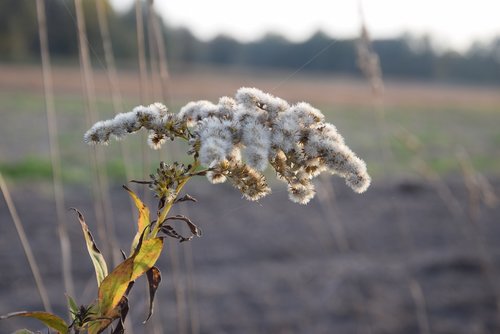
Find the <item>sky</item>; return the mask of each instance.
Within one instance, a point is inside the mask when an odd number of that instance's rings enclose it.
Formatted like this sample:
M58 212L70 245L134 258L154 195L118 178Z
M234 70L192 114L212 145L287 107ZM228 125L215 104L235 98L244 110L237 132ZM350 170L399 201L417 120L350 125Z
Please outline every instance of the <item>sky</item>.
M359 3L361 3L366 22L372 38L387 38L399 36L404 33L410 33L419 36L426 34L432 35L438 47L465 50L473 40L487 41L495 36L500 36L500 0L379 0L251 0L247 1L229 0L155 0L155 6L160 15L172 26L177 27L181 26L189 28L197 37L207 40L221 33L232 36L242 41L249 41L257 39L268 32L277 32L294 41L304 40L320 29L332 36L339 38L351 38L358 35L360 22ZM117 10L127 9L136 1L132 0L110 0Z

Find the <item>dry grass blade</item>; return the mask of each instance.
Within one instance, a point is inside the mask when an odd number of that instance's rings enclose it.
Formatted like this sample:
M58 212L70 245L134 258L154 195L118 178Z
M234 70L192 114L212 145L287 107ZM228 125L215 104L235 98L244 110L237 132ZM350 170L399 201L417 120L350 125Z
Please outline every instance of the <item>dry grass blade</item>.
M324 180L318 185L318 190L317 194L321 210L335 241L338 250L342 253L348 252L351 248L349 241L346 236L342 220L337 215L338 210L336 203L334 188L330 181L326 179L326 175L319 176Z
M119 252L115 246L116 242L114 234L114 226L113 213L109 191L108 177L103 167L105 159L101 150L94 149L91 154L91 165L94 173L93 182L94 205L98 224L98 233L103 243L103 253L107 255L112 255L115 263L119 263L120 259ZM75 8L76 12L79 47L80 60L83 84L86 102L86 106L87 120L89 124L97 121L97 115L95 89L89 53L84 14L81 0L75 0Z
M0 188L5 199L8 208L15 226L17 233L19 237L28 262L36 284L38 292L42 301L45 311L51 313L52 311L47 291L44 284L35 258L32 251L23 226L16 209L7 186L1 173L0 174Z
M117 72L115 63L115 59L113 51L109 29L108 20L104 1L96 1L96 8L98 16L98 22L102 41L106 64L106 72L111 91L113 107L115 114L120 113L123 109L123 103L119 88ZM122 142L121 147L122 158L124 163L125 174L127 179L132 179L132 173L131 168L132 164L129 150Z
M372 102L373 109L377 115L377 120L379 131L379 142L382 154L380 155L383 161L383 165L388 165L392 155L391 147L387 139L387 127L385 115L385 102L384 104L385 91L380 62L378 54L374 51L366 24L361 1L359 3L359 13L361 21L361 29L359 38L356 47L358 58L358 65L361 71L365 76L371 88ZM413 302L415 306L415 315L420 333L425 334L430 333L429 317L427 313L426 300L425 295L419 281L410 274L405 271L405 282L408 287ZM405 241L404 235L400 238L403 249L404 248L411 252L413 248ZM400 232L406 231L406 227L400 219L397 219L398 228ZM400 210L394 204L394 211Z
M147 71L145 51L144 32L144 27L142 7L142 0L135 0L136 18L136 25L137 41L138 61L140 78L140 82L141 102L144 103L149 100L150 96L148 83L148 76Z
M167 102L171 99L168 98L169 88L169 75L168 66L164 41L160 23L157 15L154 9L154 0L149 0L150 15L152 28L157 52L157 58L159 67L159 71L161 88L161 96L163 101Z
M65 222L66 220L64 198L64 189L62 183L60 153L58 139L58 135L54 99L52 74L52 70L48 45L48 41L45 10L45 0L36 1L40 44L42 64L43 82L48 126L50 152L53 176L54 195L56 207L62 262L62 272L65 289L70 295L74 295L74 287L71 269L71 260L70 243Z

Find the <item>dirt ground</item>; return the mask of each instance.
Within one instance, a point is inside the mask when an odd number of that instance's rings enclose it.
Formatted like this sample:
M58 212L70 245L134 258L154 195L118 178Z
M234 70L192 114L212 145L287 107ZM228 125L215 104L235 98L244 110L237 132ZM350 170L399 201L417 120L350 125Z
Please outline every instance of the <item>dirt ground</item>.
M480 205L478 219L471 222L467 215L467 193L460 179L447 179L446 185L465 210L451 212L432 184L416 180L376 181L366 194L353 194L339 179L329 178L320 189L334 189L335 196L324 206L317 198L305 207L289 202L285 190L275 186L273 194L258 203L251 203L241 199L239 193L228 185L212 186L202 179L187 186L187 191L200 201L177 209L188 215L203 229L203 236L182 245L170 238L159 265L163 275L154 317L146 326L140 325L146 313L145 282L138 282L130 300L134 333L392 333L480 334L500 332L500 313L497 306L500 288L500 207L490 208ZM56 311L64 315L64 295L60 272L60 258L53 203L48 184L17 185L13 195ZM18 310L38 310L42 307L12 222L2 199L0 203L0 314ZM96 290L90 261L85 255L83 238L75 217L68 212L68 228L70 234L77 301L86 304L95 298ZM129 203L124 191L117 187L112 190L116 230L120 247L126 250L133 231ZM84 213L91 228L96 230L89 190L82 185L67 189L67 206L77 207ZM22 326L41 329L40 325L24 320L0 321L0 333L8 333ZM494 185L497 190L500 180L494 180Z

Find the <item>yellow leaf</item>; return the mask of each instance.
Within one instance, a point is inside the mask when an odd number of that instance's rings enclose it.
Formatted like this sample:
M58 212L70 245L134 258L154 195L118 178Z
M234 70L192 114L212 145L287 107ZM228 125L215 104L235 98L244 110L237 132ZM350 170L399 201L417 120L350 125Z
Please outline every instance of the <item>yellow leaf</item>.
M133 200L138 210L139 214L137 225L137 232L132 243L131 253L133 253L141 235L145 229L150 223L150 210L139 198L132 190L125 186L123 187L129 194Z
M68 326L64 320L57 316L50 313L38 311L32 312L22 311L20 312L16 312L12 313L2 316L0 316L0 320L7 319L13 317L26 317L36 319L40 321L49 327L55 330L59 333L64 334L68 334L69 330Z
M145 240L143 241L140 249L134 259L133 271L131 280L134 280L142 275L154 266L160 255L162 250L163 244L163 238L156 237L156 238Z
M133 280L131 279L134 266L134 257L130 257L120 264L104 279L99 287L98 296L100 316L108 316L119 303L126 291L129 283Z
M87 249L95 269L96 277L98 285L99 286L103 280L108 274L108 269L104 258L100 251L97 247L95 243L92 235L86 223L82 214L76 209L72 208L77 214L86 241Z
M128 258L114 269L102 282L99 288L98 297L100 316L108 317L118 304L124 295L130 282L136 279L152 268L160 256L163 245L163 238L157 238L143 240L143 234L139 241L136 249L132 256Z

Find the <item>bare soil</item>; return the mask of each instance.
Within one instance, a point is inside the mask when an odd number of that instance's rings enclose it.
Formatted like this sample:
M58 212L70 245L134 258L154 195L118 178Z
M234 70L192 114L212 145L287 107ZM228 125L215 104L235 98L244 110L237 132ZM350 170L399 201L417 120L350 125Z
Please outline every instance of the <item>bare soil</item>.
M323 207L317 197L308 207L290 203L283 188L275 188L273 194L258 203L251 203L241 199L239 193L228 185L213 186L200 179L188 186L188 192L200 201L178 208L177 212L189 215L203 230L203 236L182 245L170 238L159 265L163 275L154 317L147 326L140 325L146 314L145 282L138 282L130 299L134 333L413 333L465 334L500 332L500 312L497 306L500 288L500 207L490 208L480 205L478 220L471 221L467 215L467 192L460 180L449 179L445 182L463 208L463 212L449 210L446 201L439 197L432 184L416 180L378 181L363 195L353 194L339 179L330 179L323 187L333 186L336 196ZM53 202L48 185L33 184L16 186L13 195L56 311L64 316L65 299L60 270L60 258ZM4 202L0 200L0 314L18 310L38 310L42 307L15 231ZM91 302L96 296L95 281L76 218L69 211L67 224L72 243L73 271L79 304ZM124 191L117 187L112 190L116 234L119 246L126 250L133 231L129 202ZM92 230L97 231L88 188L79 186L67 189L67 206L78 207L85 215ZM8 333L20 327L43 328L24 319L0 321L0 333ZM496 179L493 184L498 190L500 182Z

